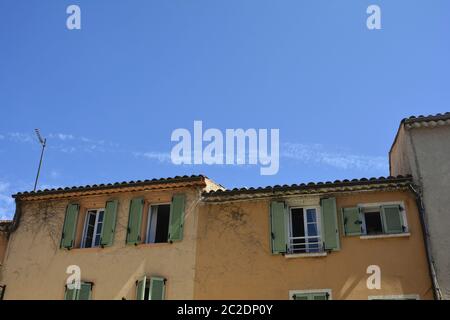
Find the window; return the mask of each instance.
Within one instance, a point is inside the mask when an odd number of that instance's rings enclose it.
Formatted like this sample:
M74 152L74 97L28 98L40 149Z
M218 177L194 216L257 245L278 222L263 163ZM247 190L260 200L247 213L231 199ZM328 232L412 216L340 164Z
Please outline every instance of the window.
M67 300L91 300L93 283L89 282L81 282L80 289L69 289L66 285L66 289L64 299Z
M318 208L310 207L312 208L290 208L289 227L290 236L289 237L289 244L288 253L309 253L322 252L323 248L320 233L320 216L318 213Z
M270 225L269 234L272 254L282 254L287 258L291 258L316 256L325 256L332 251L336 251L340 249L336 199L332 197L329 197L320 199L320 206L315 205L307 206L290 206L281 200L272 200L269 207L269 213ZM295 203L295 198L294 201L290 200L291 204Z
M140 279L141 280L136 281L136 300L165 300L165 293L166 279L161 277L152 277L149 279L145 276Z
M186 198L184 194L174 194L170 203L151 205L148 211L147 226L145 236L141 230L141 226L143 218L144 202L144 197L131 199L130 204L126 244L138 245L143 242L148 243L159 243L181 241L183 237L185 206Z
M343 208L342 211L344 229L346 236L355 235L362 235L366 236L407 234L408 230L405 211L403 205L396 203L398 204L366 204L351 208Z
M329 289L318 289L314 290L291 290L289 293L289 299L292 300L331 300L331 290Z
M382 234L383 232L380 210L374 211L370 210L368 211L364 211L364 215L365 225L366 234L369 235Z
M82 242L81 247L84 248L96 247L100 246L100 243L102 231L104 215L104 209L91 209L93 210L88 210L86 216Z
M149 215L147 232L147 236L146 243L164 243L168 242L169 229L170 213L170 204L159 204L150 206L149 211Z

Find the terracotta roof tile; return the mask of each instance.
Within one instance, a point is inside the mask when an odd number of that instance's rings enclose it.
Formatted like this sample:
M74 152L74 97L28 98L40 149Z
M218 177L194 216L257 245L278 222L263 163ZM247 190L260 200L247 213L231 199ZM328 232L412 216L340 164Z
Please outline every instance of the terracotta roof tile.
M340 180L336 180L333 182L328 181L326 182L314 182L286 185L281 186L279 185L253 188L255 187L245 188L235 188L231 190L219 190L206 192L202 193L205 199L215 197L229 196L247 194L253 194L273 192L288 191L317 190L338 187L349 187L363 185L375 185L390 184L394 185L400 183L412 183L412 178L410 175L406 176L400 176L395 177L391 176L387 177L376 177L356 179L348 180L349 179Z
M203 181L208 178L203 175L193 175L189 176L185 175L186 176L179 176L164 178L147 180L141 181L142 180L132 181L128 181L96 185L98 184L80 186L76 186L61 188L48 189L33 191L18 192L18 193L13 195L13 198L27 197L35 195L44 195L57 194L78 191L92 191L106 189L127 187L140 186L144 186L148 185L177 183L180 182L199 182Z

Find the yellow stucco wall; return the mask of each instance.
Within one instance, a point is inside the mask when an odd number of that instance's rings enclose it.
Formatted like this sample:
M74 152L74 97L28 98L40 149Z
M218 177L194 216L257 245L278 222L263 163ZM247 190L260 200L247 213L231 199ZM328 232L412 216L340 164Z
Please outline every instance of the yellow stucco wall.
M144 275L151 276L161 276L166 278L166 299L193 299L193 285L196 244L195 240L197 221L196 206L200 190L192 188L161 191L150 191L130 193L117 193L113 195L84 197L70 200L81 204L76 244L80 243L85 211L89 208L103 208L106 201L112 198L119 200L119 205L115 238L113 247L64 250L59 247L66 206L69 200L58 200L34 202L26 201L23 206L23 213L18 229L12 233L3 269L2 283L7 285L4 299L63 299L67 277L66 268L70 265L78 265L81 269L81 277L83 281L90 281L94 283L92 294L92 299L135 299L135 282ZM148 204L169 203L173 193L185 193L187 197L185 213L184 236L182 241L173 243L132 245L125 245L129 210L129 203L131 198L143 196L145 200L144 215L142 225L142 233L147 225Z
M217 204L202 204L199 213L199 218L195 289L194 298L199 299L289 299L289 290L332 289L332 299L368 299L368 296L387 295L418 294L421 299L433 299L432 291L418 213L414 199L409 192L395 192L371 192L336 195L338 210L342 207L349 207L364 203L403 201L405 205L408 224L411 236L402 238L364 239L342 236L342 222L339 214L340 239L341 249L324 257L293 258L288 259L280 255L272 255L270 251L269 226L269 200L249 200ZM366 270L369 265L378 265L381 269L381 290L368 290L366 284L368 276ZM298 205L319 203L320 197L299 197L288 200Z

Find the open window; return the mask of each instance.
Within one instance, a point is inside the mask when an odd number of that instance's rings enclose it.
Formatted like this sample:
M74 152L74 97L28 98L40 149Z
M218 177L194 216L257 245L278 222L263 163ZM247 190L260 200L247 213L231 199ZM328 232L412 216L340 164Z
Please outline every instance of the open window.
M302 208L298 207L296 208L290 208L289 217L289 244L288 253L314 253L323 251L320 230L321 231L319 209L314 207L308 207Z
M170 212L170 203L166 204L151 205L149 209L148 217L148 225L147 230L146 243L165 243L169 242L169 234Z
M67 300L91 300L92 296L92 292L93 284L92 282L81 282L80 287L79 289L73 288L68 288L67 284L64 299Z
M161 277L152 277L148 278L145 276L136 281L136 300L165 300L165 293L166 279Z
M86 214L83 235L81 246L82 248L99 247L101 243L101 239L103 223L104 215L104 209L89 209Z
M270 226L271 250L273 254L282 254L288 257L297 257L299 253L301 255L325 255L329 252L339 250L340 246L339 241L339 234L337 220L336 199L332 197L320 199L320 206L289 206L283 201L276 200L271 202L269 210Z
M344 231L347 236L352 235L358 235L371 236L408 233L408 229L406 221L406 214L403 206L399 204L373 205L368 204L350 208L343 208L342 211Z

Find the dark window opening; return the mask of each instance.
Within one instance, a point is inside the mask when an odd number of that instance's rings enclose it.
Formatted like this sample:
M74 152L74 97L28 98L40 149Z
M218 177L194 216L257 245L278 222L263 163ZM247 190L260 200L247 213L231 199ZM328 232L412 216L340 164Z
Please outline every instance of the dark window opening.
M291 209L292 234L292 250L294 253L298 253L305 252L306 250L305 243L305 239L296 239L294 238L301 237L305 237L305 231L304 220L303 209L301 208Z
M365 218L366 230L366 234L371 235L381 234L383 233L383 229L382 224L380 212L365 212L364 214Z
M160 205L151 206L150 212L150 216L148 234L148 243L163 243L168 242L168 234L170 215L170 204L166 204Z

